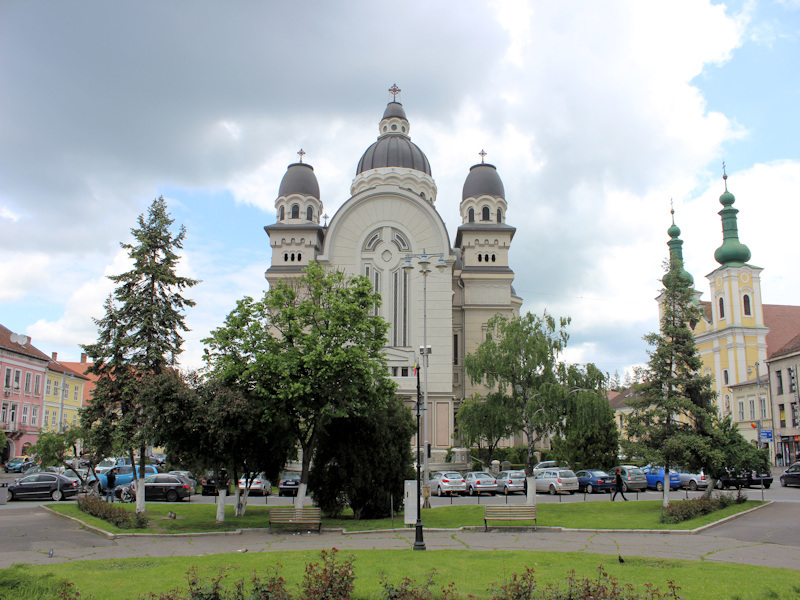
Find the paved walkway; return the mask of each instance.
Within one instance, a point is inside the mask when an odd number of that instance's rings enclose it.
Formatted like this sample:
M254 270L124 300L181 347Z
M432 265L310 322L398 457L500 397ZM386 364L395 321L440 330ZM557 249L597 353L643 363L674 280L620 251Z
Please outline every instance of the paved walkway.
M774 503L697 534L540 530L536 532L508 531L424 531L427 550L529 550L551 552L581 552L614 555L710 561L781 567L800 570L800 529L797 505ZM4 511L0 520L0 569L16 563L40 564L81 560L168 556L192 556L240 551L262 552L336 548L341 549L387 549L410 550L414 542L414 529L348 534L326 530L323 534L283 532L271 534L263 530L229 534L178 536L126 536L110 539L84 529L78 524L36 507L21 507ZM47 557L52 548L53 558Z

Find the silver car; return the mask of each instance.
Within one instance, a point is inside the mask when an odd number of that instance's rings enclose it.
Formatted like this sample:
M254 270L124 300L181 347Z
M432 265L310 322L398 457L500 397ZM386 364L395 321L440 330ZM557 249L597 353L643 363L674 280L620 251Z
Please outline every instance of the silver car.
M683 467L679 467L675 469L680 478L680 487L692 490L704 489L708 487L709 481L705 475L703 470L701 469L699 473L693 473Z
M479 495L485 492L491 495L495 495L497 491L497 481L495 477L485 472L468 472L465 476L466 493L470 495Z
M566 493L573 494L577 491L579 486L578 479L574 472L568 469L545 469L535 476L535 488L537 493L543 493L548 492L552 495Z
M465 479L459 472L433 472L431 476L429 483L432 495L442 496L446 494L452 495L455 494L463 495L466 491L466 484Z
M515 470L513 471L503 471L498 474L497 479L497 491L506 495L518 492L523 493L526 491L526 476L525 471Z

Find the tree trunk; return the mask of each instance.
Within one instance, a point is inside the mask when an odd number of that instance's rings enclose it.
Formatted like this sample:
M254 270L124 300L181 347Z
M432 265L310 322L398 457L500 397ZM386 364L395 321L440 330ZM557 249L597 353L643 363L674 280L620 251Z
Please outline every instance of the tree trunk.
M145 488L143 472L144 468L145 452L145 447L140 447L139 462L138 466L134 461L134 477L137 481L136 486L136 513L144 514L146 510Z
M307 485L310 469L310 465L313 451L313 447L316 439L316 432L314 431L306 443L302 447L302 466L300 482L295 500L295 508L301 508L303 506L307 490Z
M216 523L223 523L225 520L225 509L227 494L227 487L222 487L218 486L217 508L216 513Z
M717 482L715 478L709 475L709 483L702 497L706 499L711 498L712 493L715 487Z
M249 488L245 489L244 493L240 492L238 485L237 484L235 494L235 517L242 517L245 515L247 503L247 499L249 494Z
M665 510L669 505L669 498L670 482L669 469L665 467L664 469L663 486L663 494L662 505Z

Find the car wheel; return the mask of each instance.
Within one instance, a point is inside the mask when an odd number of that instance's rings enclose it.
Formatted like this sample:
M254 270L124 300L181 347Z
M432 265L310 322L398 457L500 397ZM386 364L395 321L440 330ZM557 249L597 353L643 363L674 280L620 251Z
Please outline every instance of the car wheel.
M7 489L6 496L7 501L11 501L14 500L14 495L12 491L8 490Z
M697 483L694 479L689 482L689 486L688 486L691 491L696 491L698 487Z
M786 487L787 485L786 481L782 478L780 479L781 485L782 487Z
M475 489L470 486L468 489L468 495L470 496L474 496L475 494Z
M569 493L569 495L573 495L575 494L575 490L570 490Z
M556 495L557 491L555 487L552 484L549 489L549 493L552 495Z
M664 486L662 482L660 481L656 483L656 490L659 492L663 492Z
M585 492L589 494L593 493L593 488L592 484L588 483L590 484L586 484L585 488Z
M622 487L622 491L627 493L628 489L627 483L623 482Z
M771 483L764 483L763 485L765 489L769 489L771 485Z
M437 495L438 497L442 497L443 495L441 487L438 487L437 490Z
M166 500L169 502L176 502L179 498L178 494L176 490L169 490L166 494Z
M61 490L57 489L52 491L51 496L52 500L55 501L60 501L63 497Z

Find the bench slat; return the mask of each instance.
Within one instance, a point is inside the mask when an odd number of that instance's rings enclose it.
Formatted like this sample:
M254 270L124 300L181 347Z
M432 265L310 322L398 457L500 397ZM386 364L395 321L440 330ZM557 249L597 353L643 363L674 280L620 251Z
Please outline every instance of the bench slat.
M534 520L534 530L536 530L536 506L528 505L494 506L488 504L485 508L485 515L484 519L485 525L485 531L488 531L488 520L501 520L505 521L514 520Z
M299 509L292 506L285 506L277 507L270 507L269 525L271 530L272 524L281 525L279 524L296 525L316 525L321 534L321 509L318 507L303 507Z

